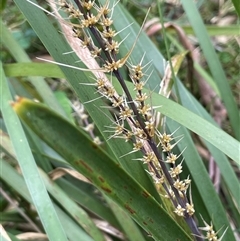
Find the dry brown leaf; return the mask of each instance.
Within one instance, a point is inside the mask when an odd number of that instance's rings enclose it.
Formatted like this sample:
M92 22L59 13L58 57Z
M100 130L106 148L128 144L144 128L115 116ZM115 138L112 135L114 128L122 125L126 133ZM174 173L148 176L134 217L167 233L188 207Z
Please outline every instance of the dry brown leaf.
M109 234L122 240L124 239L124 237L123 233L122 233L117 229L112 226L107 222L102 220L97 219L93 219L94 222L97 227L101 230Z
M29 232L25 232L27 233L24 233L16 235L17 238L21 240L27 240L42 241L48 241L47 235L42 233Z
M84 176L80 173L76 171L71 169L58 167L58 168L55 169L49 173L49 177L53 180L55 180L67 174L68 174L77 179L87 183L90 183L90 181Z

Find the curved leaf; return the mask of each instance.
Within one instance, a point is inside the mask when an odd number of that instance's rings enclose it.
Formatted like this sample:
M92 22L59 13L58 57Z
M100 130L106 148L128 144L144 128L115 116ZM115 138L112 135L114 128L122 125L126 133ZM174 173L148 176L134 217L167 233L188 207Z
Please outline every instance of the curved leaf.
M103 192L117 203L131 215L154 239L158 240L171 241L175 239L181 239L186 241L191 239L172 219L150 194L144 189L104 152L88 139L87 136L61 117L44 106L26 99L21 98L18 102L14 104L14 109L22 120L41 138L66 159L73 167L84 175Z
M12 141L16 154L18 162L20 166L26 182L34 204L37 210L42 223L50 241L67 241L66 235L60 223L57 215L49 196L45 187L38 172L37 167L27 140L25 134L23 130L20 122L18 118L10 106L9 101L12 100L10 92L7 85L7 81L4 75L1 63L0 64L1 73L0 84L2 92L0 101L1 105L1 109L5 122L7 129ZM38 190L38 193L35 191Z
M222 99L228 112L229 117L232 128L236 139L240 140L239 124L240 120L239 111L236 103L233 96L229 83L213 46L207 32L202 19L198 10L195 3L191 0L185 0L181 2L188 17L188 19L193 28L203 52L216 84L219 90L221 95L221 99ZM237 6L240 6L239 2Z

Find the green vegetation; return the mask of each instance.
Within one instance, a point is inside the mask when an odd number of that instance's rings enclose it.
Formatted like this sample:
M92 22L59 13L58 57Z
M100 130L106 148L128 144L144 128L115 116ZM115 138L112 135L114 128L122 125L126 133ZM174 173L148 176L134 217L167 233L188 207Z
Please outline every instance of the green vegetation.
M160 3L156 1L95 1L78 1L40 2L21 0L14 0L7 9L4 4L0 7L4 17L0 22L2 51L1 62L1 148L2 152L0 177L2 182L0 191L2 232L3 240L23 240L29 234L33 240L70 241L82 240L87 241L121 240L141 241L154 240L170 241L211 240L233 241L239 239L240 215L239 182L240 146L238 84L238 34L237 16L239 12L236 2L226 1L224 6L216 10L216 5L199 1L196 5L191 1ZM230 16L232 20L227 25L217 26L218 21ZM213 17L211 9L218 11L218 15ZM16 16L11 19L10 12Z

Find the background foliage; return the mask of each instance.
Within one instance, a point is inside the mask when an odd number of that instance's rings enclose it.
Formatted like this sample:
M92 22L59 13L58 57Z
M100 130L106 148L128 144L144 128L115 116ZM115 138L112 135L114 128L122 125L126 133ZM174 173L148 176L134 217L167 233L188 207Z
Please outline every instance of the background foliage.
M34 240L82 240L150 240L151 236L158 240L192 240L188 230L178 219L174 221L164 207L165 203L156 190L142 163L131 159L139 158L139 154L124 155L132 150L131 144L118 139L108 141L109 135L105 127L111 125L111 112L101 106L107 105L101 98L84 105L84 111L88 116L88 123L94 123L94 133L84 131L87 123L82 120L81 104L97 98L95 88L80 83L92 83L91 73L47 63L36 63L36 57L49 58L49 53L55 61L80 67L84 66L74 54L62 54L71 51L55 19L45 14L35 6L24 0L17 0L1 5L3 19L1 23L1 101L1 199L1 222L7 233L1 232L3 240L23 240L29 235ZM147 86L151 92L151 105L162 106L157 109L166 117L165 128L170 134L177 130L174 136L184 136L183 140L178 143L175 152L184 156L184 168L183 177L192 176L192 194L199 226L204 226L200 214L208 223L213 222L215 230L220 230L220 236L228 226L224 241L239 240L240 217L239 212L239 138L239 40L236 36L239 32L237 15L239 11L236 2L226 1L221 5L213 1L206 2L198 1L196 5L190 0L181 2L165 1L158 10L157 1L122 1L116 7L113 15L114 27L120 30L132 23L129 28L118 35L120 41L130 34L123 42L119 53L123 57L133 44L140 29L137 23L141 24L150 5L152 5L145 27L145 33L141 34L131 55L132 64L137 64L145 53L144 63L152 62L151 67L148 71L152 73ZM179 78L172 76L172 94L170 99L158 94L161 80L165 74L166 60L180 53L184 56L184 41L180 41L178 32L172 27L158 30L159 24L171 22L181 27L190 40L192 46L200 48L198 57L192 63L184 60L177 74ZM9 103L16 95L40 101L43 105L21 99L14 107L23 121L22 125ZM102 144L99 149L93 144L92 137L100 137ZM49 175L55 169L62 173L62 177L54 181L55 172ZM202 83L207 83L212 87L211 91L201 89ZM194 78L189 78L189 69L198 73ZM49 10L47 2L39 2L40 6ZM123 67L122 73L128 81L128 71ZM219 98L220 112L215 106ZM214 94L208 102L205 96ZM128 89L134 89L129 82ZM116 83L115 88L120 89Z

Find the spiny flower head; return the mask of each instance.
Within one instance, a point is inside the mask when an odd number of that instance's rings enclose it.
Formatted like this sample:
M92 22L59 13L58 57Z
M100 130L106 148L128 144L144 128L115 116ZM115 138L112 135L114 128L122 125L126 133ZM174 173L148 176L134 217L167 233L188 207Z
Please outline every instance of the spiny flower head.
M181 207L182 206L178 204L177 208L173 211L179 216L183 216L182 217L184 216L185 208Z
M194 206L193 204L186 203L186 212L191 216L195 213Z
M83 14L71 4L64 0L60 0L59 2L59 6L63 9L69 14L69 18L75 18L80 19L80 18Z
M106 43L105 51L109 51L110 52L115 51L113 52L118 53L119 49L119 43L116 41L112 40L111 43L109 42Z
M109 38L113 38L115 36L116 32L116 31L111 28L107 28L109 29L103 31L102 34L104 38L108 39Z
M117 97L112 99L112 106L115 107L120 107L123 103L124 102L123 97L119 96Z
M87 28L92 26L96 24L98 21L97 17L92 14L93 13L88 13L87 16L87 18L82 20L81 22L82 26L82 28Z
M160 136L160 140L163 144L167 143L170 143L173 139L171 135L164 133Z
M208 224L203 220L203 221L205 225L205 227L200 227L198 228L204 231L206 231L206 236L203 238L209 241L221 241L224 235L227 230L227 229L223 232L222 236L218 239L217 235L220 230L216 232L215 232L213 228L213 224L211 223L210 225Z
M106 27L110 27L112 25L113 21L111 18L106 17L105 16L101 22L101 26L102 25Z
M145 84L145 83L141 81L139 82L134 83L134 87L135 86L134 90L141 91L143 88Z
M176 167L170 168L169 174L170 172L171 177L173 177L173 178L178 176L182 171L182 164L180 164L182 163L178 164Z
M160 185L175 208L174 213L183 218L189 218L194 221L191 217L195 212L193 203L188 201L186 193L190 183L189 178L181 180L178 174L182 173L182 163L176 164L178 156L172 152L173 148L177 143L172 144L173 139L172 134L160 133L155 126L155 117L151 105L146 103L149 96L144 89L147 80L144 79L147 75L143 72L146 65L142 65L143 59L137 64L128 66L126 64L134 46L126 55L125 57L119 58L118 54L121 43L114 39L117 33L112 29L113 20L108 14L113 11L109 6L109 1L106 1L105 5L98 7L94 1L87 0L83 0L76 4L79 9L63 0L58 4L69 14L69 18L74 18L73 31L74 35L80 40L82 46L89 49L91 56L97 60L100 66L100 72L109 72L116 77L121 85L124 94L120 96L110 81L101 77L96 79L95 86L99 94L109 100L116 114L114 123L115 127L110 126L112 134L109 139L118 137L123 138L127 141L131 141L133 150L130 153L137 151L142 151L143 157L139 159L148 165L148 172L152 177L155 184ZM131 94L119 70L119 69L126 65L129 70L129 75L134 87L134 98ZM215 241L216 233L213 231L212 226L208 226L201 230L207 231L206 238L209 240ZM92 132L94 127L92 124L87 124L85 128L86 131ZM159 143L161 146L162 155L159 149ZM75 24L76 19L80 24ZM193 230L194 234L199 232ZM156 143L156 139L160 142Z
M155 125L154 121L146 121L145 123L145 127L148 132L149 136L152 137L155 135Z
M143 157L143 163L156 162L157 160L157 159L154 153L153 152L150 152L146 153Z
M133 145L133 150L136 151L141 150L143 146L143 142L141 140L137 140Z
M134 133L134 134L137 138L144 139L146 140L147 136L146 138L146 134L143 129L139 128L135 128Z
M188 188L187 187L184 181L180 181L178 178L174 183L174 187L178 190L180 191L184 191Z
M96 81L96 85L99 90L104 89L105 85L106 87L107 81L106 80L102 78L98 78Z
M177 160L178 156L172 153L170 153L167 157L165 162L168 163L170 163L175 164L176 160Z
M132 111L133 113L132 109L131 109L127 106L125 106L122 110L121 108L120 114L119 114L121 119L125 120L126 119L132 116Z
M150 109L151 111L151 106L149 104L145 104L145 105L139 107L138 110L141 115L145 115L149 114Z
M136 66L132 66L131 71L132 72L131 77L132 78L134 82L138 82L144 75L142 71L143 69L141 65L139 64Z
M146 93L140 94L138 93L135 98L136 101L140 102L144 102L148 97Z
M104 67L105 71L107 72L111 72L116 71L124 65L124 60L122 59L120 59L116 61L112 60L111 62L107 61L106 62L103 67Z
M123 123L122 125L118 124L117 124L115 128L115 135L119 135L123 133L124 129Z
M93 8L95 1L89 1L91 0L87 1L83 1L82 3L82 6L89 11L90 10Z

